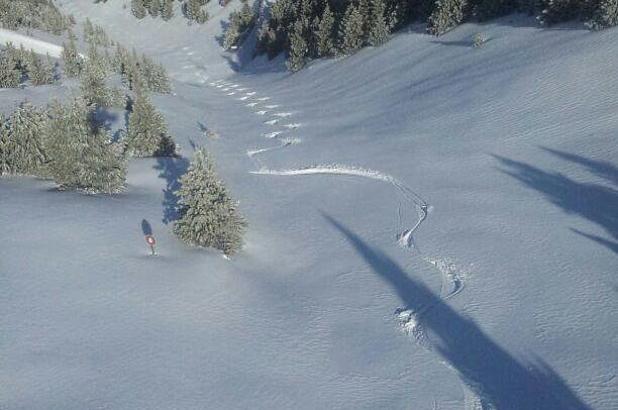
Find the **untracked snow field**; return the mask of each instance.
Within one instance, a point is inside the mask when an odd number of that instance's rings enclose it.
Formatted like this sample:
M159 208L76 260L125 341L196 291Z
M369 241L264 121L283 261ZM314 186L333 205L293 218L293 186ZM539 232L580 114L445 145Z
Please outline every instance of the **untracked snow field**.
M126 192L109 197L56 191L51 182L22 177L0 178L0 349L0 409L476 409L549 410L618 409L618 29L592 33L573 24L542 30L531 19L514 15L484 25L466 24L441 37L428 36L415 26L402 32L381 48L367 48L350 57L316 62L294 75L284 71L280 58L268 63L261 57L250 63L223 51L217 39L229 10L211 2L207 6L212 18L205 26L187 26L183 19L135 21L117 0L100 5L85 1L59 0L63 11L104 26L111 37L145 52L166 65L174 79L174 94L154 96L182 150L182 158L131 160ZM212 151L220 173L249 223L245 250L228 261L217 251L188 248L172 235L174 191L196 145ZM2 112L9 112L22 97L37 100L67 92L62 84L41 91L0 89ZM157 256L152 257L142 235L151 230L157 239ZM481 31L490 39L482 49L472 49L472 35Z

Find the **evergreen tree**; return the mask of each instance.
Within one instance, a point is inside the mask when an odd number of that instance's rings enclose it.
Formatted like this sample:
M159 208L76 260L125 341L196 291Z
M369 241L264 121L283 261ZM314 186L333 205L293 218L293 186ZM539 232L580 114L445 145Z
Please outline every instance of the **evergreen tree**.
M351 3L347 8L342 21L340 31L340 42L339 49L342 54L349 54L354 52L363 46L363 38L364 34L362 17L357 7Z
M28 75L30 80L34 86L42 85L47 84L52 84L54 80L54 68L51 62L51 59L48 54L46 61L44 61L32 51L29 54L27 65L28 69Z
M131 0L131 11L134 16L139 19L143 19L146 15L147 14L147 10L144 4L144 0Z
M110 141L109 135L95 124L91 119L92 114L83 100L77 99L66 106L56 105L53 109L52 118L49 129L49 136L46 148L50 159L49 166L50 173L56 183L62 188L80 189L92 193L106 193L110 194L120 192L124 187L126 176L126 160L116 145Z
M163 20L168 21L173 17L174 13L174 0L162 0L161 5L161 9L160 13Z
M288 68L289 69L294 72L300 70L306 64L308 53L308 46L304 36L304 32L305 28L301 20L297 20L294 25L294 29L290 37L290 49L288 59L286 63Z
M63 50L61 56L64 63L64 71L67 76L72 77L76 77L80 75L82 67L82 59L77 50L76 41L76 37L71 31L69 34L69 43L63 43Z
M103 65L98 64L96 60L88 59L82 72L80 88L84 99L88 105L95 105L99 107L106 107L123 106L124 99L121 91L117 89L108 87L106 83L107 73Z
M438 0L435 9L429 18L427 31L431 34L436 35L440 35L460 24L461 24L465 16L467 4L467 0Z
M384 0L371 0L371 17L370 22L368 43L373 46L378 46L386 42L389 34L389 30L385 16L385 5Z
M207 21L209 17L207 12L201 7L206 4L204 0L187 0L183 5L183 12L186 18L190 21L194 21L199 24L203 24Z
M19 87L21 80L22 75L20 70L16 66L16 62L13 57L9 53L3 52L5 53L0 54L0 88L15 88Z
M594 30L600 30L605 28L612 27L618 25L618 0L601 0L595 11L591 20L588 24L589 27Z
M146 7L151 17L156 18L159 14L161 10L161 4L159 0L147 0L147 3L145 3L145 7Z
M194 246L211 247L222 250L226 255L232 255L241 249L243 235L246 228L246 222L238 211L236 202L232 199L223 183L217 175L211 158L203 148L196 152L188 172L180 180L181 188L176 192L179 199L179 217L174 226L174 233L184 242Z
M129 121L127 133L127 143L129 151L134 155L138 157L161 156L173 156L175 153L175 145L172 139L168 135L167 127L163 115L158 112L150 100L147 94L142 88L138 86L135 93L136 97L132 105L132 111L129 115Z
M3 167L8 173L26 175L44 176L47 159L44 146L47 133L47 117L45 113L36 109L35 107L28 103L24 103L11 115L5 142L3 151L7 158Z
M317 46L318 56L329 56L335 53L335 19L330 7L327 3L318 25L317 36Z

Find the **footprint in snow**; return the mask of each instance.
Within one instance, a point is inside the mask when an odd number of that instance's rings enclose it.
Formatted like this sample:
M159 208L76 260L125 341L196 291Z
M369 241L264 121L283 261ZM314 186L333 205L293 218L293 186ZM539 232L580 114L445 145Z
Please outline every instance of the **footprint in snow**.
M256 92L248 92L244 95L251 96L252 96L256 94Z
M278 108L280 106L276 104L272 104L274 105L266 105L265 108L272 109Z
M273 131L275 132L265 133L261 135L264 137L270 139L274 138L283 133L283 131Z
M264 124L270 125L274 125L278 124L279 120L277 119L272 119L274 120L269 120L264 122Z
M270 100L270 97L262 97L260 98L256 99L259 101L265 101Z
M230 96L237 94L234 92L230 92L225 95Z
M248 99L250 97L245 96L244 97L240 97L239 100L244 101Z
M282 118L288 117L292 115L292 113L286 112L282 112L280 113L276 113L272 115Z
M254 102L246 104L247 107L253 107L257 105L259 103Z
M286 124L282 126L289 129L294 129L298 128L303 124L297 123L289 123L291 124Z
M264 115L268 113L268 111L266 110L260 110L262 111L257 111L256 114L259 115Z

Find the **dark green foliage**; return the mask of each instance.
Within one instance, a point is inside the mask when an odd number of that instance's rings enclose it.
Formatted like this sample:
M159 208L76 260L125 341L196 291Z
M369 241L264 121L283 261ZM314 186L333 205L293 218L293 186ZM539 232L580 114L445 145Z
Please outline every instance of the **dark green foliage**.
M379 46L387 41L390 31L385 14L386 10L384 0L371 0L370 7L369 34L368 32L368 43L373 46Z
M195 22L199 24L203 24L207 21L209 17L207 11L202 7L206 4L206 0L186 0L183 4L182 8L184 16L191 22Z
M131 11L134 16L138 19L142 19L146 17L147 13L147 10L144 3L144 0L131 0Z
M161 3L161 8L160 13L163 20L168 21L173 17L174 13L174 0L162 0Z
M22 69L17 51L11 44L7 44L4 50L0 54L0 88L14 88L19 87L23 75L22 73Z
M72 22L70 17L62 15L50 0L0 0L0 22L3 27L14 30L19 28L38 29L50 32L57 35L61 34L71 26Z
M156 63L144 54L140 57L134 49L131 53L124 47L117 45L113 56L111 59L113 70L122 76L124 82L129 89L133 90L136 81L141 81L141 87L151 92L166 93L171 92L171 83L166 71L162 65Z
M68 43L63 43L63 49L61 57L64 63L64 73L69 77L76 77L80 75L82 69L83 63L83 59L78 52L76 42L76 38L73 33L69 32L69 39Z
M200 149L196 153L187 173L180 180L181 187L177 192L179 207L178 211L179 217L174 226L174 233L184 242L191 245L205 247L211 247L222 250L225 255L231 255L239 251L242 247L242 238L246 228L246 222L239 213L237 208L238 204L232 199L225 186L216 173L212 159L204 149Z
M54 81L54 66L48 54L45 61L32 51L29 54L26 65L30 82L35 86L48 84L52 84Z
M444 33L463 22L464 18L466 15L468 3L467 0L438 0L435 8L428 21L427 31L431 34L440 35Z
M339 51L343 54L350 54L361 48L364 42L364 26L361 13L358 7L352 4L346 10L345 14L341 23L339 36L340 38Z
M589 19L592 15L597 4L597 0L542 0L541 6L542 10L538 18L541 23L545 25L549 25L579 18L584 19Z
M48 166L49 172L56 183L63 189L78 189L93 193L106 193L110 194L120 192L124 187L126 176L126 160L120 146L111 142L109 135L91 120L92 113L84 100L77 99L66 106L55 105L52 110L52 118L50 123L48 140L46 146L46 152L50 159Z
M241 0L242 6L239 11L233 11L230 15L229 19L230 19L229 25L224 35L223 46L226 49L234 48L240 44L253 27L257 18L256 14L253 12L248 4L248 0Z
M591 29L596 30L600 30L606 28L612 27L618 25L618 0L601 0L599 5L592 16L591 20L588 24Z
M45 144L48 132L48 119L46 113L37 109L30 104L24 103L13 113L7 122L1 125L0 136L0 174L9 174L45 176L48 159L45 150Z
M291 35L290 42L290 49L287 64L288 69L294 72L303 68L306 63L309 52L307 43L305 39L304 32L306 29L301 20L297 20L294 26L294 30Z
M138 157L163 156L171 156L175 154L175 144L168 134L167 127L165 120L162 114L158 112L150 100L146 92L141 90L138 86L136 90L136 98L132 105L132 111L129 115L129 121L126 140L129 152Z
M54 82L54 66L49 56L44 60L32 51L28 52L23 47L17 49L8 43L0 55L0 87L18 87L22 82L28 79L31 85L37 86L39 85L50 84Z
M80 87L83 98L89 106L93 105L101 107L124 106L124 96L120 90L107 86L107 80L108 74L104 65L99 62L94 58L89 58L84 65L84 69L81 76L81 82ZM89 53L92 55L95 53Z
M327 4L319 21L317 33L317 50L318 56L330 56L334 54L336 49L335 19L329 5Z

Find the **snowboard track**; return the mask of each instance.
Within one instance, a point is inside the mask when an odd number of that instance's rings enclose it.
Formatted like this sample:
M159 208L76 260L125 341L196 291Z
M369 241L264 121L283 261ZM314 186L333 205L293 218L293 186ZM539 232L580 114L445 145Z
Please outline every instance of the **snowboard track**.
M414 234L428 217L433 208L421 195L391 175L375 170L361 167L339 164L321 164L299 168L285 169L270 169L260 160L259 156L264 153L282 149L302 142L297 138L280 138L284 133L296 130L302 124L296 123L281 125L281 130L261 135L266 138L279 140L280 145L263 148L258 148L247 151L247 156L252 159L258 170L248 171L253 175L276 176L306 176L317 175L350 176L369 179L389 184L394 187L404 200L405 206L414 208L418 218L413 226L403 229L402 206L401 201L398 210L400 232L397 236L397 241L400 247L416 251L422 261L430 265L441 274L440 298L444 301L448 300L458 295L464 290L465 284L463 276L455 264L444 258L434 258L424 255L414 243ZM431 352L434 350L430 341L423 328L423 317L438 303L424 307L416 312L404 306L395 310L395 315L403 332L414 339L415 343L424 349ZM493 410L487 404L483 398L482 390L476 387L458 374L464 395L464 410ZM292 116L291 112L269 114L274 118L263 123L272 126L278 125L281 118ZM256 107L262 102L269 101L271 97L257 98L257 92L245 93L248 98L253 98L254 102L245 105L249 107ZM441 363L456 372L448 363L440 359Z

